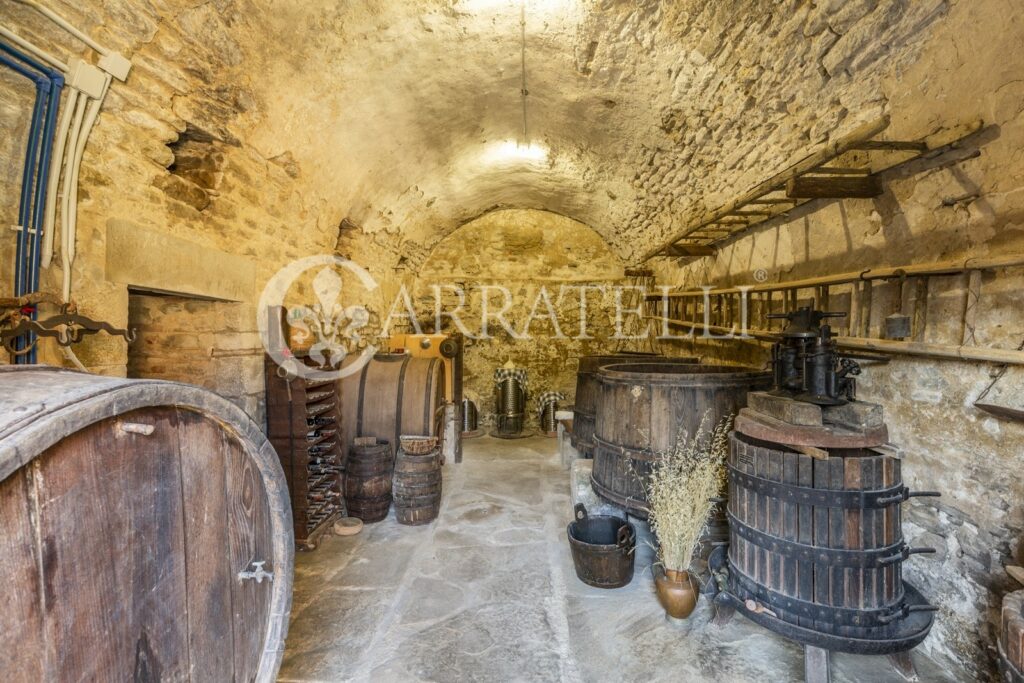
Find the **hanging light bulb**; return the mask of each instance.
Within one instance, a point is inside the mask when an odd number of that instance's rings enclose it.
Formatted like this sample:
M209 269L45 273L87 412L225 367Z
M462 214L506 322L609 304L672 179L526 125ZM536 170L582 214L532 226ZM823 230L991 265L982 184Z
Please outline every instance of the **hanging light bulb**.
M524 163L543 164L549 159L549 149L545 146L538 143L525 143L515 140L506 140L487 145L481 153L481 161L487 165L499 165L519 162Z

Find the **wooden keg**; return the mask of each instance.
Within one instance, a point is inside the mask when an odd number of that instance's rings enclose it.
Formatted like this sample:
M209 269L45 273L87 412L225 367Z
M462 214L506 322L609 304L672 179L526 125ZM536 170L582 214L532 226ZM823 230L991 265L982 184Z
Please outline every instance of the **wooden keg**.
M365 523L378 522L386 518L392 501L392 475L394 467L394 456L391 443L387 441L379 441L375 444L351 446L346 464L346 471L344 491L346 505L350 516L358 518Z
M932 622L932 608L914 588L902 580L902 562L912 554L933 549L908 549L902 537L900 504L910 495L902 483L899 458L869 449L832 449L830 456L822 460L734 432L730 437L728 510L730 531L728 592L741 604L750 601L764 608L751 616L765 626L795 640L832 650L866 654L882 654L907 650L925 639Z
M397 454L393 482L393 490L396 518L400 524L411 525L419 525L428 523L438 517L441 499L442 487L441 455L439 447L425 454L409 453L400 448Z
M1000 672L1004 683L1024 683L1024 590L1009 593L1003 598L1001 617L1001 628L998 644Z
M694 357L668 357L636 352L623 352L615 354L602 354L579 357L576 387L573 409L573 428L570 438L571 445L585 458L593 458L593 437L595 425L595 411L599 393L597 375L599 368L605 365L629 362L691 364L697 363L699 359Z
M237 407L207 390L171 382L103 377L53 368L4 366L0 372L0 579L5 585L5 605L0 614L0 671L24 681L117 680L275 681L282 656L291 602L294 543L287 488L277 456L257 425Z
M342 403L343 424L349 445L355 437L375 437L396 445L401 434L440 435L440 410L444 403L444 364L441 358L414 358L406 354L377 354L359 371L345 377L342 381L343 396Z
M599 393L597 397L594 444L593 488L600 497L645 520L648 513L644 481L657 454L667 452L674 448L681 434L694 435L707 413L706 429L710 430L722 419L744 407L748 391L768 387L770 374L743 367L688 364L659 364L645 362L602 366L598 372Z

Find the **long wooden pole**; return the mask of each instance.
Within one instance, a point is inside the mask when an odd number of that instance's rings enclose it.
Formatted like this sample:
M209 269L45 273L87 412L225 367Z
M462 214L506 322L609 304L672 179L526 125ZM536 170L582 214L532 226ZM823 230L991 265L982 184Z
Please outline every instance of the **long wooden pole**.
M787 181L810 171L854 148L877 135L889 126L889 116L882 116L881 118L862 124L846 135L829 142L821 148L756 186L725 206L705 214L645 254L641 261L645 262L679 240L707 225L723 218L755 200L784 186Z
M916 276L951 276L974 270L987 270L1020 266L1024 265L1024 254L1009 254L995 257L976 257L914 265L876 268L778 283L768 283L752 285L748 287L735 287L667 293L668 298L685 298L759 292L772 292L848 284L853 282ZM662 295L648 295L648 300L659 300Z
M1024 351L1013 349L998 349L970 346L939 344L907 341L868 339L844 336L833 338L839 348L879 352L885 354L902 355L955 360L987 362L1003 364L1024 365ZM676 320L659 316L652 318L671 326L682 327L711 334L721 335L736 334L736 330L720 326L699 322ZM766 330L746 330L746 337L765 342L775 342L781 335ZM745 337L736 336L741 340Z

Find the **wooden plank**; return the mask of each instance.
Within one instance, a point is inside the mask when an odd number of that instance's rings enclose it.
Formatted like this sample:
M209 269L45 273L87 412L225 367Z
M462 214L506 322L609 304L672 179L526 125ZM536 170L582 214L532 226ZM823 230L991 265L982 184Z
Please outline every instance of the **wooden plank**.
M966 346L972 346L976 344L976 335L977 317L980 304L980 297L982 281L982 275L980 270L969 270L967 274L967 282L965 290L965 299L963 316L962 337L961 345Z
M767 533L769 529L770 520L769 513L768 496L763 493L755 493L755 529ZM756 551L756 557L755 561L756 573L753 578L763 585L768 585L771 579L769 565L769 555L766 549L758 547ZM754 463L755 475L766 479L769 475L767 454L764 448L756 447L754 451Z
M782 503L782 538L789 541L795 542L799 540L799 508L797 504L786 501ZM788 556L783 562L782 572L783 576L781 589L787 596L798 596L798 572L797 561ZM782 473L782 481L788 484L795 485L799 484L799 453L787 452L783 454Z
M186 589L189 653L189 679L199 681L226 681L234 679L234 639L232 618L231 585L237 579L232 573L225 550L229 545L228 535L225 470L225 433L211 421L195 412L179 409L178 414L181 477L184 506Z
M185 680L188 666L185 585L183 522L175 412L172 407L138 410L119 418L105 420L71 436L40 456L39 496L43 570L47 589L46 635L53 648L52 680ZM139 422L155 426L151 436L120 431L118 424L122 421ZM105 514L81 514L95 509L99 500L105 508Z
M694 257L714 255L717 251L714 247L703 245L675 244L668 247L664 250L663 255L677 257Z
M851 568L847 568L844 572L845 594L844 604L849 607L863 607L863 570ZM864 549L864 544L862 529L862 509L847 509L845 513L845 544L847 548L856 549ZM851 457L844 459L844 488L851 490L863 490L862 469L865 458Z
M768 504L769 517L768 533L777 538L782 538L784 524L782 500L776 496L771 496ZM770 580L769 587L776 591L781 591L783 587L783 576L784 566L780 552L770 551L769 556ZM783 480L784 468L782 453L773 449L768 454L769 459L768 466L768 478L773 481L779 482Z
M842 549L846 547L846 526L845 511L837 508L829 508L829 547L833 549ZM830 605L835 606L845 606L845 577L843 568L830 567ZM828 460L829 472L829 489L836 490L842 490L845 486L845 472L846 458L836 457Z
M43 640L43 606L40 588L42 581L38 571L35 527L32 520L34 495L30 496L31 477L27 474L34 466L31 462L0 483L0 517L4 529L0 536L0 574L6 582L4 607L0 612L0 671L4 672L4 679L15 683L29 683L48 679L45 666L49 654Z
M813 602L815 598L815 585L814 562L802 561L798 565L798 597L803 601ZM814 533L814 507L807 504L800 504L798 508L798 542L809 546L815 542ZM800 454L798 458L798 482L800 486L814 488L814 460L808 456ZM814 620L808 617L800 617L799 625L810 628L814 626Z
M928 303L929 281L928 277L918 277L915 283L915 294L913 311L912 334L912 340L916 342L923 342L925 337L925 330L927 322Z
M234 663L235 679L242 681L252 680L257 671L269 619L269 610L272 582L249 580L242 581L237 578L240 572L252 570L253 562L265 561L264 571L274 571L272 564L270 520L266 492L254 464L236 441L228 440L224 446L226 511L227 515L229 570L231 577L232 630L234 635Z
M787 181L786 190L787 196L796 199L870 198L880 196L884 190L876 176L812 176L804 175Z

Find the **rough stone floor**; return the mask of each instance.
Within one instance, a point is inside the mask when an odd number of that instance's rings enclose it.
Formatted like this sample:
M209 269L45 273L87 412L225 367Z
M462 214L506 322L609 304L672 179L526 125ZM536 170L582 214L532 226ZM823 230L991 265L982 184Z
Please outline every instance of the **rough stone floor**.
M392 519L366 527L358 537L328 537L315 552L297 554L294 602L286 653L280 675L281 681L664 681L781 682L802 680L803 650L737 617L722 629L710 623L710 606L703 597L693 617L681 624L667 622L655 596L649 567L654 553L647 547L639 547L634 580L622 590L588 588L576 578L566 539L566 525L571 518L568 474L558 461L555 439L533 438L509 442L485 437L467 441L463 464L445 466L444 497L439 520L424 527L402 527ZM904 681L888 665L886 658L836 655L833 660L833 681ZM917 651L913 654L922 681L966 680Z

